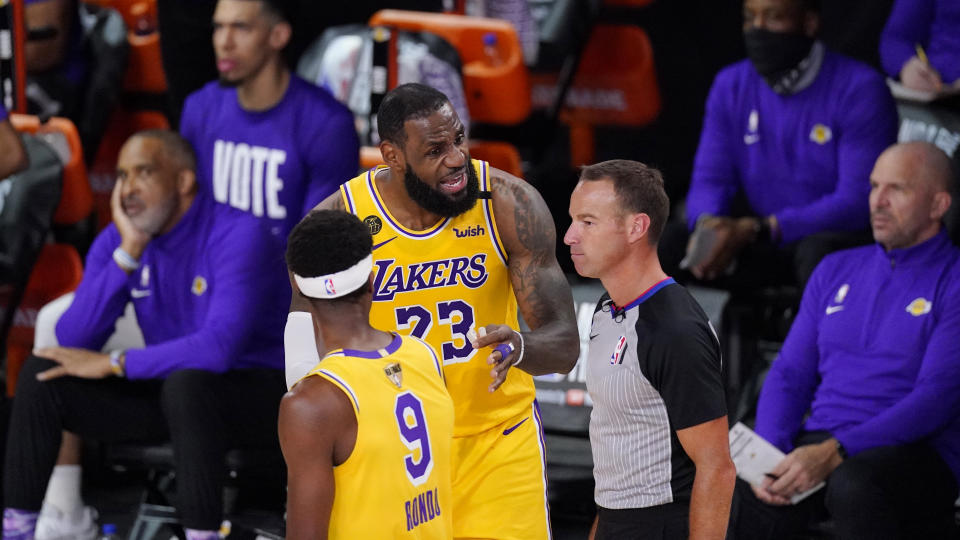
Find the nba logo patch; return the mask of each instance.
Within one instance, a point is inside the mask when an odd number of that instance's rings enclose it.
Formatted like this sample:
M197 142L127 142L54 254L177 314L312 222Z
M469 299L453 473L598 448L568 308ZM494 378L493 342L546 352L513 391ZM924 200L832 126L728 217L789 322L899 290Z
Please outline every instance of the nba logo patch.
M617 342L614 351L611 356L610 361L610 365L617 365L622 364L623 357L623 353L626 345L626 340L625 336L621 336Z
M324 282L324 286L326 294L331 295L335 295L336 293L334 286L333 280L331 279L326 279Z
M832 130L828 126L818 123L813 126L810 135L810 140L818 144L822 145L828 142L832 139Z

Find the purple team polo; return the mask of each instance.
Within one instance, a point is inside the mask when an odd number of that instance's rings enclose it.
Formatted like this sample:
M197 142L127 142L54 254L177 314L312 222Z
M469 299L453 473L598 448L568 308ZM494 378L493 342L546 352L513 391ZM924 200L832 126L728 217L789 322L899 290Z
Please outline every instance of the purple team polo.
M144 349L129 350L126 355L126 374L131 379L162 378L178 369L195 368L221 373L231 369L263 367L283 369L282 338L289 298L289 286L285 278L283 255L279 240L265 230L264 224L239 211L217 204L201 192L172 230L151 240L141 258L141 266L128 276L112 259L113 250L120 245L120 236L114 224L110 224L96 238L88 254L83 278L72 304L57 323L56 334L61 346L100 350L114 330L116 320L123 314L126 304L132 301L146 345Z
M960 480L960 280L960 251L943 231L930 240L911 248L886 251L878 244L829 254L815 270L804 292L800 310L781 351L765 381L759 400L756 431L786 453L792 449L794 437L801 431L830 431L851 455L872 448L927 440Z
M747 60L726 67L717 75L708 98L702 134L696 155L687 205L688 225L692 230L700 214L729 215L731 203L737 193L743 192L753 212L760 216L776 215L780 226L782 243L791 243L813 233L825 231L858 231L869 229L868 214L869 175L875 160L883 150L897 140L897 111L882 76L864 64L827 51L815 80L807 87L792 95L780 95L774 92Z
M923 47L931 65L939 72L944 83L949 84L960 78L960 3L955 0L896 0L880 39L880 55L884 70L893 78L898 79L903 66L916 52L916 45Z

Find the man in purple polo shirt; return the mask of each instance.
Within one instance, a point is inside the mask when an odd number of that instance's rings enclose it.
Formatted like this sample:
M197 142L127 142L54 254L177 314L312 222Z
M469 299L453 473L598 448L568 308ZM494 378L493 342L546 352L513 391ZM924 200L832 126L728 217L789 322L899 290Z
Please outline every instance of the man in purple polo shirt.
M288 232L310 210L358 171L359 147L351 112L326 91L292 74L286 65L282 53L291 37L291 26L276 0L219 0L213 18L213 42L220 78L189 96L185 103L180 125L181 134L194 145L198 161L198 181L200 189L219 202L249 213L269 223L271 231L285 242Z
M72 304L55 326L60 347L41 348L27 360L19 376L10 426L4 470L4 540L32 539L46 484L55 462L63 431L106 442L172 440L177 484L177 508L189 540L215 539L221 522L224 452L233 447L261 446L279 451L276 433L279 401L284 391L282 337L286 302L282 252L279 241L263 228L263 223L239 211L218 204L196 188L193 153L188 143L172 131L146 131L132 137L118 155L118 180L112 199L114 222L95 239L87 258L84 277ZM100 352L128 302L132 302L147 346L108 354ZM94 524L91 531L76 529L61 537L92 538L97 532Z
M673 272L686 243L686 231L698 230L686 257L694 277L710 281L727 276L736 260L737 271L730 282L762 283L804 282L825 252L869 242L867 198L869 171L878 155L896 140L897 112L882 76L864 64L828 51L815 37L820 22L817 0L745 0L743 30L748 59L727 67L717 75L707 101L703 127L686 204L687 229L672 228L663 245L673 245L672 254L662 252L668 274Z
M952 177L949 159L937 147L923 141L895 145L879 156L870 178L869 208L875 244L828 255L815 270L805 290L799 313L765 382L758 405L756 432L788 454L759 486L738 481L731 524L736 539L790 538L826 507L841 539L955 539L954 502L957 497L960 459L960 250L951 243L940 223L952 200L948 188ZM825 481L827 487L793 506L790 497Z

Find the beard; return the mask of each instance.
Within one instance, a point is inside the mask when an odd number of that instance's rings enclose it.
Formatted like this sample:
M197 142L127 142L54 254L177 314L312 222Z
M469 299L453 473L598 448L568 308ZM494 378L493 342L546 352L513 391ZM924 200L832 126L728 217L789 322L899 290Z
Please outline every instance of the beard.
M458 193L451 195L446 194L436 189L425 182L408 167L404 174L404 182L408 195L422 208L434 214L444 217L455 217L463 214L473 208L479 196L479 179L469 159L465 166L467 178L466 186Z
M151 237L158 235L168 223L176 211L177 201L175 197L170 197L169 199L162 201L156 205L146 209L138 215L129 217L130 220L136 228Z

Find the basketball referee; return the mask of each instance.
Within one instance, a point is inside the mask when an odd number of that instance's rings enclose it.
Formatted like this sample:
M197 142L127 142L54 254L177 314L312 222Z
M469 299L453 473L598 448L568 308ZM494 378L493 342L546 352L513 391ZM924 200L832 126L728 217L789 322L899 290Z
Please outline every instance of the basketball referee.
M579 275L600 279L606 291L598 303L592 322L587 370L587 387L594 404L589 429L594 462L595 500L598 507L595 539L722 539L725 535L736 471L729 455L726 411L719 344L706 316L688 292L662 271L657 255L657 244L670 208L660 172L635 161L615 160L584 167L569 204L572 224L564 237Z

